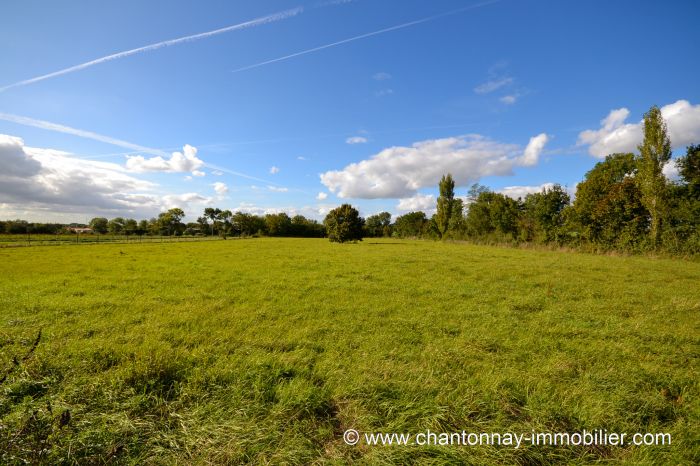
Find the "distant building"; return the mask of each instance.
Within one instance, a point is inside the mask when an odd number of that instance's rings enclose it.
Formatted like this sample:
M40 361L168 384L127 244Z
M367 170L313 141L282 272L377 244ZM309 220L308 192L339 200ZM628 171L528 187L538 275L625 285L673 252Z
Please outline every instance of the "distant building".
M92 234L93 232L92 228L86 227L67 227L67 230L74 233L81 234Z

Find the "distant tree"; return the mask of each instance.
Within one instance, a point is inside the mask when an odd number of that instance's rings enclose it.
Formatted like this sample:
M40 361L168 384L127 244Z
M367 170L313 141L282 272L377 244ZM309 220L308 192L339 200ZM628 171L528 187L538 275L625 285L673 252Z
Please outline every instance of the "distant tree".
M143 235L149 232L149 221L145 219L143 219L138 222L138 225L137 234L142 235Z
M641 201L641 193L635 180L636 166L635 156L631 153L619 153L606 156L605 160L596 164L585 176L583 181L577 185L576 196L573 206L573 234L579 237L583 242L595 244L605 249L619 248L626 249L635 249L645 236L648 224L648 213Z
M319 238L325 236L325 230L324 226L315 220L308 219L301 215L296 215L291 220L291 235L298 237L314 237Z
M210 230L208 221L207 217L203 216L199 216L196 221L197 225L196 227L192 226L191 228L196 228L200 233L205 235L210 233Z
M221 209L208 207L204 209L204 217L209 220L211 227L210 232L213 236L218 227L217 223L221 214Z
M511 240L516 236L520 211L518 202L503 194L492 192L481 187L468 196L471 200L468 209L465 224L468 235L474 237L492 236L499 240Z
M157 221L158 228L161 234L176 235L181 234L185 226L182 221L185 215L184 211L179 208L173 208L159 214Z
M136 220L134 219L125 219L123 225L123 229L125 234L128 235L134 234L137 232L138 228L138 224Z
M108 226L108 230L110 234L119 234L123 231L125 222L124 218L120 217L117 217L110 220L109 219Z
M437 212L435 217L438 233L440 238L444 237L448 230L454 207L454 191L455 183L450 173L442 177L439 183L439 196L437 202Z
M663 172L664 165L671 159L671 143L667 133L667 127L660 110L657 106L653 106L644 116L644 138L642 144L638 146L639 154L637 161L637 170L636 180L640 190L642 203L650 213L650 235L652 244L655 248L659 245L662 225L667 209L667 187L666 178Z
M374 237L391 236L391 214L388 212L381 212L381 213L367 217L365 221L365 229L368 237Z
M343 243L349 241L362 240L362 233L364 221L360 216L358 211L349 204L344 204L339 207L330 211L325 218L324 223L330 241Z
M676 162L679 172L680 177L687 188L687 193L691 198L700 199L700 144L695 145L691 145L687 147L686 155L679 158Z
M476 201L481 193L488 192L492 191L488 187L475 183L470 187L468 191L467 198L470 203Z
M563 210L570 204L570 195L558 184L550 188L545 188L539 193L528 194L523 202L524 210L523 214L530 219L530 224L534 226L534 235L538 241L543 242L559 241L562 233L561 228L564 223L562 215Z
M91 219L89 223L90 228L96 233L103 234L107 233L108 229L108 219L101 217L96 217Z
M462 199L454 198L452 205L452 210L450 220L448 226L448 236L455 239L462 238L466 232L466 220L464 214L465 207Z
M231 222L233 214L230 210L222 210L218 216L218 220L220 224L220 230L222 235L224 239L226 239L226 235L230 232L231 228Z
M232 218L232 228L234 232L240 236L253 236L265 230L266 226L264 218L252 214L240 212L235 212Z
M393 235L400 238L417 238L426 234L428 229L429 221L424 212L418 211L420 212L411 212L396 218L393 229Z
M267 234L271 236L290 236L292 231L292 222L289 216L285 213L279 213L277 214L269 214L265 216L265 219Z
M669 186L669 195L670 213L663 241L665 248L673 252L694 253L700 252L700 145L692 145L688 147L685 155L677 159L676 163L679 170L680 183Z

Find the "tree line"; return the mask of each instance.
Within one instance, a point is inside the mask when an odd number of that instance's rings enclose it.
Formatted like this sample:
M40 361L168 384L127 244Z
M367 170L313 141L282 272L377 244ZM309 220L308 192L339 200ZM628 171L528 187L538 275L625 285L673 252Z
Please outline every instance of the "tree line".
M659 108L654 106L644 116L644 140L638 147L638 153L614 153L595 165L577 186L574 200L559 184L516 200L478 184L473 184L464 198L455 197L455 181L449 173L440 179L436 213L429 217L422 211L408 213L395 218L387 211L363 219L353 206L344 204L328 213L322 223L298 214L292 217L285 213L259 215L207 207L196 222L184 223L185 212L179 208L170 209L151 219L112 218L96 217L89 222L89 227L97 234L128 235L253 236L327 237L332 241L343 242L360 240L364 237L386 237L466 240L485 243L516 243L551 244L598 251L618 250L628 252L663 251L681 254L700 254L700 144L689 146L685 155L675 161L679 176L677 181L669 181L662 171L671 158L671 142ZM19 234L28 233L58 233L79 225L47 224L14 220L0 222L0 232Z
M599 251L615 250L629 252L661 251L684 254L700 254L700 145L689 145L685 154L675 161L679 179L670 182L662 171L671 158L671 145L665 122L658 107L653 107L644 115L644 140L638 147L638 153L612 153L592 168L577 186L574 200L559 184L516 200L477 184L471 187L465 200L455 197L453 178L448 174L440 180L436 214L429 219L423 212L413 212L397 218L392 228L395 236L408 237L465 239L479 242L552 244Z

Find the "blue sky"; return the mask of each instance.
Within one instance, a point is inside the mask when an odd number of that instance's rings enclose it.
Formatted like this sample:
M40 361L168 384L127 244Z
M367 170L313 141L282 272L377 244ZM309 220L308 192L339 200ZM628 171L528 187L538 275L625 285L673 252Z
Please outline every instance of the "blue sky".
M615 150L633 150L640 136L639 121L652 104L663 106L673 143L680 153L690 142L700 142L700 99L697 21L700 3L693 1L588 1L415 1L365 0L328 2L260 1L141 2L25 1L4 1L0 18L0 161L6 168L0 176L0 218L19 217L40 220L83 221L93 215L147 217L171 206L182 206L192 220L208 205L260 213L279 209L321 219L327 210L346 201L359 207L363 216L386 210L398 215L414 209L431 210L440 173L453 172L460 195L475 181L516 196L539 189L547 183L560 183L572 189L601 157ZM104 56L232 26L254 20L252 24L98 62ZM334 46L249 68L260 63L365 35ZM34 81L39 77L95 60L99 63Z

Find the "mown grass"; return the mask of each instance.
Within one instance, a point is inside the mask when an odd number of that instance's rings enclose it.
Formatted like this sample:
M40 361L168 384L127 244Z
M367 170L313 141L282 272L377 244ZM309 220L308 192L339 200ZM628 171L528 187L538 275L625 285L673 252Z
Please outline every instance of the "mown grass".
M14 368L0 388L0 463L250 464L411 464L531 464L607 462L691 464L700 463L699 345L700 331L700 266L697 262L497 248L435 242L376 240L340 245L317 239L257 239L209 242L0 249L0 363L11 369L13 356L21 357L30 349L40 327L43 333L36 351ZM672 446L578 447L441 447L344 445L341 433L350 427L363 432L488 432L575 431L598 429L621 432L670 432Z

